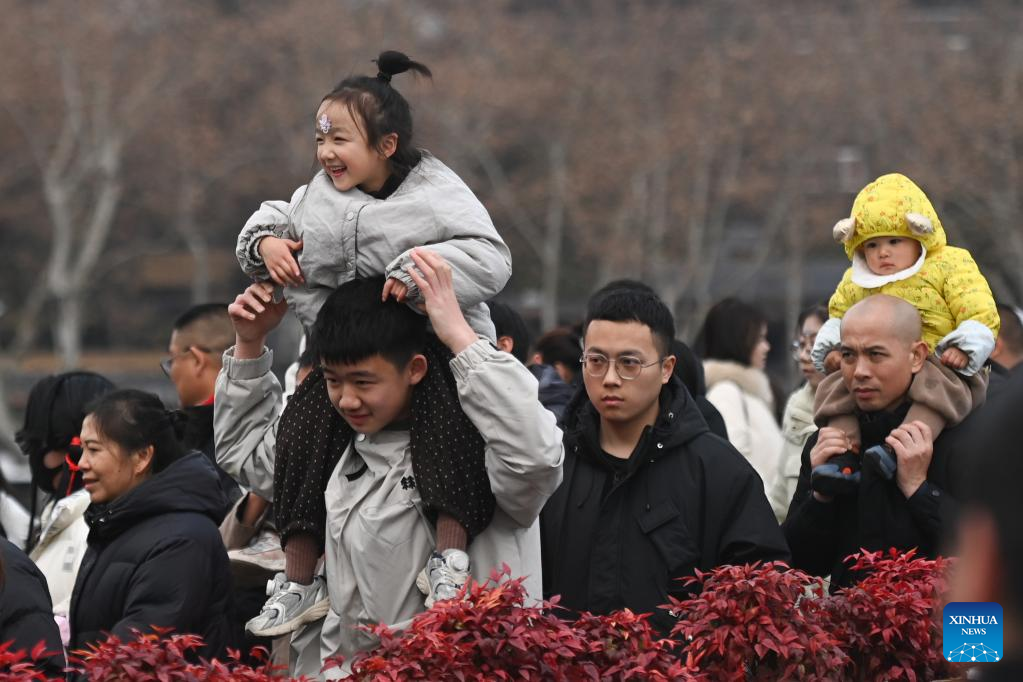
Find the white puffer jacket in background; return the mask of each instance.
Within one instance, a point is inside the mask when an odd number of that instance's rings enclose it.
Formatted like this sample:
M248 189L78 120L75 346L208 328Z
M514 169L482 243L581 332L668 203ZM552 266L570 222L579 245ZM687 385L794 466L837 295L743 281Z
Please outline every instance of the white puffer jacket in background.
M43 509L41 535L38 543L29 555L46 578L52 600L54 615L67 617L72 592L80 565L86 551L89 528L84 519L84 513L90 503L89 493L84 490L79 490L69 496L50 503Z
M707 389L706 397L720 412L725 422L730 442L751 464L760 476L765 486L765 493L770 491L775 477L783 441L782 435L773 413L773 399L767 375L761 370L734 362L708 359L704 361L704 366Z

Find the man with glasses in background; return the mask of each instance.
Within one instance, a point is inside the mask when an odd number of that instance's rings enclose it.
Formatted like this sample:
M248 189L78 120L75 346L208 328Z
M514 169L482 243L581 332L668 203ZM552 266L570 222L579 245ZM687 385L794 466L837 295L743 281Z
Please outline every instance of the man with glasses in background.
M676 358L668 353L675 332L672 314L653 293L620 288L592 298L587 315L581 361L585 390L566 408L564 481L542 513L542 550L545 596L562 595L561 606L603 614L626 607L638 613L652 613L651 621L663 634L670 630L674 619L658 606L668 603L668 595L684 599L687 589L678 579L719 565L788 559L787 547L754 468L726 441L711 434L693 399L673 373Z
M175 321L168 345L168 356L161 360L161 368L174 385L183 411L189 417L183 442L187 448L202 451L216 465L213 430L213 397L216 380L221 368L223 351L234 343L234 329L227 312L227 303L207 303L191 307ZM241 495L241 489L232 478L218 467L222 485L232 505Z

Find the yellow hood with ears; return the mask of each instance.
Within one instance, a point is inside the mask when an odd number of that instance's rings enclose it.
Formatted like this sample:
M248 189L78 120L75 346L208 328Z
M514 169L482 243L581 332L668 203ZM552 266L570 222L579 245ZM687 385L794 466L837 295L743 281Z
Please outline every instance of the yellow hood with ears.
M913 238L920 242L930 254L946 244L946 236L938 216L926 195L916 184L904 175L894 173L881 176L866 186L857 196L853 205L850 217L839 221L832 230L834 238L843 244L850 261L857 250L865 241L878 237L895 236Z

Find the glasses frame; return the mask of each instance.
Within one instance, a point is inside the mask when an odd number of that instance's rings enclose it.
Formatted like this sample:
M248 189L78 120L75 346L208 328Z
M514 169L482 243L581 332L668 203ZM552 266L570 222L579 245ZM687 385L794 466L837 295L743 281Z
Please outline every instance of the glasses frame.
M175 360L180 357L190 354L193 349L198 350L204 353L209 354L214 351L198 344L193 344L188 346L179 353L166 356L160 360L160 367L166 376L170 378L172 368Z
M811 336L801 335L789 343L791 357L797 362L801 360L803 350L805 349L809 355L812 351L816 338L816 333Z
M615 369L616 375L623 380L630 381L638 379L644 369L664 362L665 357L661 357L655 360L645 364L641 363L638 371L635 376L627 376L622 373L620 363L623 357L613 359L598 353L585 353L581 356L579 361L585 374L594 378L604 378L613 363ZM588 357L596 357L603 358L608 364L602 373L594 373L588 369L586 361ZM638 360L635 356L623 356Z

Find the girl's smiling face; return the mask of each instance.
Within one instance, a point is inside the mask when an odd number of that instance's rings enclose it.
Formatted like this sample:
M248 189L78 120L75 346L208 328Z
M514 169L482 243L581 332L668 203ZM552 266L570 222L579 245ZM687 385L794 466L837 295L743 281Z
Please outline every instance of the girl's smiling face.
M911 238L892 236L887 236L867 240L861 247L863 256L870 271L878 275L887 275L896 273L911 267L919 258L922 251L920 243L916 240Z
M379 191L386 182L391 172L388 159L396 147L396 136L392 134L381 139L381 149L375 149L368 144L362 125L357 124L347 106L343 103L327 100L320 105L316 115L316 133L317 159L338 191L347 191L356 187L367 192Z

